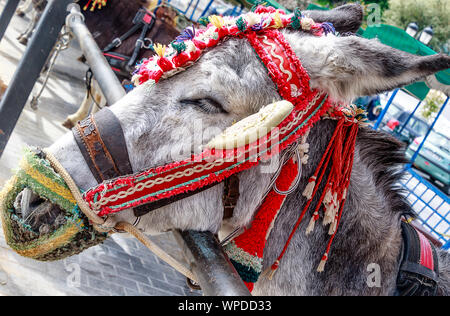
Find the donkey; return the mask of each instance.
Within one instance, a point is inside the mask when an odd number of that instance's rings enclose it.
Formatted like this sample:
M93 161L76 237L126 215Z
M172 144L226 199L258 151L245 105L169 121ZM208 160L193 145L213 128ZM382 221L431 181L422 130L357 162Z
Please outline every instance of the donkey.
M27 1L24 5L24 7L28 6L32 6L31 15L31 20L28 25L25 31L22 32L17 38L22 45L27 45L40 19L47 4L47 0L33 0ZM25 15L24 10L20 9L17 14L22 17Z
M6 82L5 84L1 78L0 79L0 101L1 99L1 98L6 91L8 87L6 84Z
M119 37L132 28L135 15L141 7L150 8L153 2L149 0L134 0L130 1L116 0L109 0L106 7L101 10L92 12L88 11L84 12L86 24L101 50L108 46L114 39ZM155 24L145 37L150 37L151 41L167 44L180 32L175 25L175 18L178 14L172 8L166 7L161 7L157 10ZM91 107L94 112L106 105L106 101L95 79L88 93L76 113L69 115L62 125L70 129L79 121L85 118L88 114ZM111 51L115 53L127 56L131 56L138 40L140 31L125 39L120 46ZM152 50L143 48L139 53L138 60L149 57L154 54ZM122 74L117 74L120 81L132 79L128 76ZM86 1L80 1L81 6ZM81 61L85 60L82 56Z
M272 279L263 277L255 284L254 295L394 295L402 244L400 217L413 212L396 185L401 177L401 165L405 162L401 145L389 136L360 126L356 143L353 172L340 228L332 248L332 254L323 273L315 272L324 250L323 242L328 239L328 228L318 227L307 237L304 232L312 214L307 214ZM194 147L194 130L203 130L201 142L205 143L233 123L257 112L261 107L280 99L278 91L247 40L232 38L204 54L199 61L185 71L154 85L147 83L135 89L110 108L119 120L123 130L132 167L135 171L165 164L179 158L189 158ZM329 94L334 100L349 101L360 95L370 95L400 87L450 67L450 57L442 55L420 57L401 52L385 46L375 40L368 40L352 35L315 37L301 31L287 30L283 33L310 76L312 86ZM137 227L148 234L158 233L176 229L218 232L222 230L246 227L252 220L255 210L271 180L272 174L264 172L263 165L238 173L241 194L232 217L224 221L222 201L223 184L216 185L195 195L163 207L143 216ZM309 162L304 168L298 189L287 197L268 239L264 256L264 267L269 267L276 259L306 201L302 193L330 138L336 123L331 120L321 120L312 129L308 137L310 147ZM85 190L97 184L71 134L67 134L49 148L72 176L80 189ZM362 23L362 8L358 5L346 5L328 12L304 12L315 20L332 22L340 33L355 32ZM450 255L444 251L438 251L440 279L438 295L450 295ZM376 264L379 268L380 277L377 286L368 286L369 266ZM125 210L116 215L117 219L133 223L135 219L133 211Z
M30 10L31 10L32 4L32 0L26 0L17 8L16 13L16 15L20 17L24 17L26 13Z
M86 25L93 35L95 40L100 48L103 49L115 39L119 37L129 30L133 25L133 20L140 7L148 8L152 7L154 1L146 0L135 0L131 1L115 0L109 0L106 7L93 11L87 10L83 12ZM155 24L147 36L150 36L153 41L166 44L179 33L174 21L177 14L172 8L166 7L162 7L157 11ZM106 100L94 79L88 92L76 113L69 115L62 125L69 129L73 127L76 122L86 117L92 107L93 113L106 105ZM47 0L32 0L32 13L31 20L25 31L19 35L18 39L21 44L26 45L31 37L38 22L47 4ZM139 36L139 31L127 38L119 47L113 49L113 52L119 54L127 56L131 56ZM137 60L150 57L154 51L147 49L142 49ZM80 6L84 7L90 2L87 0L77 0ZM130 79L128 76L118 75L119 80ZM84 62L84 56L79 59Z

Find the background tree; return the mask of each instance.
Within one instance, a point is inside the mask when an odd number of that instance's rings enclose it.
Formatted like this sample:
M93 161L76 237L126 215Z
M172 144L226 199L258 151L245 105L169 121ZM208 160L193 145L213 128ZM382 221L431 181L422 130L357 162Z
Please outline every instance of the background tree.
M423 29L429 25L433 26L434 35L430 45L435 51L446 52L445 46L450 44L450 0L389 0L389 9L385 11L383 17L386 23L405 29L409 23L414 22L418 24L420 29Z
M445 94L437 90L435 90L431 89L424 101L424 103L422 107L420 113L422 117L428 121L432 121L435 117L440 108L443 104L446 98Z

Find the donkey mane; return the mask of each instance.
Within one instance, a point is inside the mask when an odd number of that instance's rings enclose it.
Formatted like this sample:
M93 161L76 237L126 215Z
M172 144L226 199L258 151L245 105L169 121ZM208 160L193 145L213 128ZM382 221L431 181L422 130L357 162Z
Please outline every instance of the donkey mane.
M384 194L391 206L392 210L402 215L415 217L415 213L405 198L405 190L399 184L404 174L402 166L408 162L405 155L405 145L386 133L375 131L368 127L361 127L357 138L360 156L361 160L371 169L377 187L382 189Z

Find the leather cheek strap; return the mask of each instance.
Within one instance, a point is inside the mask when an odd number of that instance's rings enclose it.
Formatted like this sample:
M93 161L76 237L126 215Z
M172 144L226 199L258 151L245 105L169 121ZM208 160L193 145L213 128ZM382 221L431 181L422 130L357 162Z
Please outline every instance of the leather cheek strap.
M113 113L107 107L102 110L82 121L78 122L72 131L78 146L85 160L98 183L123 175L132 174L133 172L129 158L123 131L119 121Z

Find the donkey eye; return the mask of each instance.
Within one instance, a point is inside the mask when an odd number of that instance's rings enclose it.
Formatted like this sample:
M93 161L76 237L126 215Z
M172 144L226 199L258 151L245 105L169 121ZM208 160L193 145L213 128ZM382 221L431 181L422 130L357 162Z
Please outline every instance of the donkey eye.
M206 113L210 114L227 113L219 102L213 99L209 98L203 98L199 99L184 99L179 102L183 105L189 106L193 106L197 108Z

